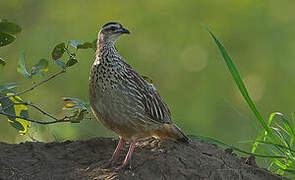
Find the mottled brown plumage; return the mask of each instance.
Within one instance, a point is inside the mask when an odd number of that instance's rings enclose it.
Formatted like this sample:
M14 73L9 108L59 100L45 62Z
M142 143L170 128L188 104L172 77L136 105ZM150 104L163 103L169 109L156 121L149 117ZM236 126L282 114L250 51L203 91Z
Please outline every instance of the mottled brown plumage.
M129 31L118 23L112 22L104 25L98 34L96 58L92 66L90 75L89 94L91 108L98 120L106 127L119 135L121 139L114 153L112 160L116 160L120 148L123 144L125 139L132 141L131 146L123 164L124 167L131 157L136 139L155 136L166 139L178 140L188 142L188 138L182 132L171 120L171 114L168 107L162 99L156 89L139 75L119 54L114 45L117 38L122 34L129 34Z

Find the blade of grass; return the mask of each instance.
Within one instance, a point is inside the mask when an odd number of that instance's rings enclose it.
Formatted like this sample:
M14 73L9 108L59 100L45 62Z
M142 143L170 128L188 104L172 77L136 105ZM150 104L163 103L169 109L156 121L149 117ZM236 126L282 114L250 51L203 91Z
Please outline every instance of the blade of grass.
M276 140L276 138L273 134L272 132L266 124L262 116L257 109L254 103L250 97L246 88L238 71L233 62L231 57L229 55L224 47L216 37L210 30L208 27L205 27L213 39L219 49L226 64L233 77L235 82L239 89L242 95L246 101L253 113L260 123L260 124L266 131L271 137L271 139Z
M236 147L235 146L224 143L223 142L213 138L209 137L202 136L198 135L189 135L190 138L195 139L200 139L205 141L208 142L215 144L220 145L224 147L232 149L238 151L238 152L246 154L251 155L258 157L269 158L287 158L284 156L275 156L267 155L257 154L249 152L246 151Z
M269 142L265 141L261 141L258 143L265 144L276 146L286 150L288 150L294 153L295 153L295 150L291 149L288 147L284 146L280 144L276 144Z
M294 131L291 125L291 124L283 114L278 112L275 112L271 114L267 123L267 126L271 129L276 130L272 128L271 125L274 117L278 116L282 121L286 129L280 128L280 129L288 134L289 134L290 138L290 143L284 139L284 141L282 141L281 137L277 137L277 139L276 143L271 143L278 145L279 143L280 142L285 143L289 146L289 150L290 150L293 144L294 135ZM268 132L264 131L256 138L254 145L253 143L252 151L250 152L254 153L259 144L260 142L261 144L263 137L265 142L265 140ZM278 132L277 133L280 135ZM278 127L280 127L279 125Z
M290 140L290 134L289 136L288 131L286 131L282 126L278 125L277 125L279 130L280 130L280 137L281 137L283 141L282 144L284 144L290 148L288 149L291 149Z

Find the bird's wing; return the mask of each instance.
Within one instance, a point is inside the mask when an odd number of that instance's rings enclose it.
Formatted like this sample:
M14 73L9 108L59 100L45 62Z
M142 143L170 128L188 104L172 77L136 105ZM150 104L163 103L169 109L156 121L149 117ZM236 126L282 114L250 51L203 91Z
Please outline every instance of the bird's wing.
M132 93L133 98L136 97L138 104L138 105L143 108L139 108L142 110L141 115L145 116L146 118L151 120L157 123L171 123L171 114L169 109L167 105L162 99L157 91L152 84L150 84L139 75L131 66L126 63L125 65L126 69L126 73L124 79L127 81L125 85L131 86L130 87L130 93Z

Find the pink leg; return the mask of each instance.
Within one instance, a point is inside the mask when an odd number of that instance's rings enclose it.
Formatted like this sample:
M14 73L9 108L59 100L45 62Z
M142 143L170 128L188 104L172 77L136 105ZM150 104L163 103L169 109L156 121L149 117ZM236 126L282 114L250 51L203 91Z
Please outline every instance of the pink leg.
M126 167L126 163L127 165L130 159L131 159L132 155L135 145L136 142L134 140L132 141L127 154L124 161L122 166L121 167L122 169L125 165Z
M120 140L115 150L111 159L111 162L115 162L117 160L119 153L119 152L125 141L125 139L124 138L120 138Z

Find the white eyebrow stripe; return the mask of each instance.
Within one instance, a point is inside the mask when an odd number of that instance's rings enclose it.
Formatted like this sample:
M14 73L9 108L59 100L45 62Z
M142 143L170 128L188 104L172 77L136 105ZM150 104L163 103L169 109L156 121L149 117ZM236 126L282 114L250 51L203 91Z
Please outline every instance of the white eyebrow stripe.
M104 28L104 29L108 29L113 27L117 28L121 28L122 27L118 24L111 24L105 27Z

